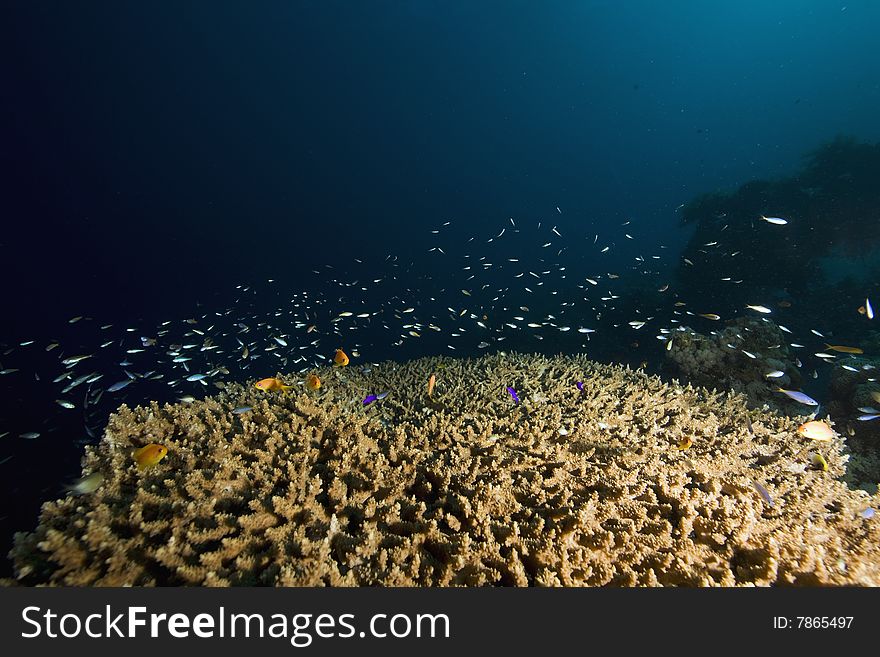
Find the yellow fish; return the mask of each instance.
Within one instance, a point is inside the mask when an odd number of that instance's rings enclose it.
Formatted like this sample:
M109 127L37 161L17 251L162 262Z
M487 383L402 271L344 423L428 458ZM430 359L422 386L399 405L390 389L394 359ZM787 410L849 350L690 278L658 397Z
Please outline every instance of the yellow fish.
M433 397L432 396L436 381L436 377L434 373L432 373L429 378L427 386L427 392L429 397Z
M828 441L835 437L835 433L831 427L825 422L815 420L804 423L798 427L797 432L806 438L818 441Z
M826 344L826 349L833 351L850 354L863 354L864 352L861 348L837 345Z
M318 376L314 373L310 373L306 379L306 386L310 391L318 390L321 386L321 382Z
M820 453L817 452L812 454L811 458L811 462L814 468L824 471L828 471L829 467L827 462L824 458Z
M261 390L268 391L285 391L293 387L292 386L286 385L278 378L270 377L271 378L266 378L256 382L255 387Z
M676 449L681 450L685 450L691 447L693 443L692 439L689 437L683 437L679 442Z
M334 356L334 366L347 366L349 363L349 358L347 354L341 349L337 349Z
M138 467L141 471L155 465L167 455L168 451L166 446L152 443L137 449L133 452L133 456Z

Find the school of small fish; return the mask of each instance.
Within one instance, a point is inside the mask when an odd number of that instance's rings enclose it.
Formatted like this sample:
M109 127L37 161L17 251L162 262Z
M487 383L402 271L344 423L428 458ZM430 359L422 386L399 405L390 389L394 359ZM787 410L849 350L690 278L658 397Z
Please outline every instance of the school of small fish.
M665 244L632 256L631 265L612 272L603 264L612 250L638 251L639 223L632 219L602 233L569 225L517 221L511 217L491 231L463 239L449 220L429 230L434 243L420 258L436 259L444 275L425 281L412 274L414 262L396 254L357 259L348 270L337 264L312 271L324 287L288 291L275 289L274 283L237 285L229 305L184 318L120 328L80 314L67 321L79 331L92 331L93 343L78 341L68 348L65 340L56 338L41 346L27 339L5 349L0 377L22 377L28 370L27 354L36 349L57 359L55 410L73 417L82 414L87 442L98 438L105 415L123 401L160 397L159 385L168 387L171 397L188 404L223 380L243 381L269 395L303 387L313 394L324 394L316 369L323 366L369 368L375 365L376 353L397 349L411 357L445 352L467 354L486 349L545 347L558 351L588 351L609 335L638 349L639 341L622 335L641 336L653 331L665 350L672 350L678 330L695 321L701 330L711 330L711 325L749 312L759 321L792 308L791 300L774 302L755 294L744 307L693 308L675 292L670 267L699 267L699 262L665 257ZM854 373L870 373L861 347L838 344L824 326L798 333L780 325L794 349L807 349L797 363L806 370L837 366ZM775 385L787 372L768 368L764 376L768 390L806 407L821 407L807 392ZM775 239L798 224L787 216L755 216L756 239ZM625 302L627 285L646 276L659 300L637 309ZM812 441L829 441L837 435L828 423L816 420L802 424L797 432ZM153 467L167 455L166 447L147 445L134 456L139 468ZM861 315L866 323L875 318L871 299L865 296L843 310ZM739 253L725 253L722 228L717 236L703 246L735 263ZM36 440L54 428L48 425L14 433L24 440ZM438 372L432 372L425 383L428 401L437 398ZM362 391L364 408L384 399L388 392ZM864 406L856 419L866 423L880 418L880 410ZM523 403L514 386L505 387L514 406ZM694 443L688 436L675 446L687 451ZM252 412L251 405L233 408L234 416ZM722 280L738 283L737 272L731 269ZM82 495L97 479L78 483ZM740 349L744 357L755 361L761 355ZM554 205L560 220L570 217ZM298 372L283 378L273 372Z

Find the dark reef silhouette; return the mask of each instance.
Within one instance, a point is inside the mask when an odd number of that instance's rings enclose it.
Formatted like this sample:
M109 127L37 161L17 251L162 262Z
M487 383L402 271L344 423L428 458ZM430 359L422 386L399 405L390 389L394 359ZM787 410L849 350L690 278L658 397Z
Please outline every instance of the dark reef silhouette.
M683 253L677 272L681 293L692 303L709 303L722 297L737 304L754 303L755 295L765 294L775 303L798 303L802 309L811 306L816 309L829 294L859 297L877 291L880 278L880 260L876 254L880 233L878 218L880 208L880 145L861 142L852 137L841 136L805 154L805 163L800 173L788 178L749 181L733 192L718 191L701 195L685 205L680 216L684 225L696 224L696 229ZM859 259L860 276L857 280L845 272L834 275L832 260ZM785 217L789 222L784 228L761 221L761 215ZM734 285L726 277L743 282Z

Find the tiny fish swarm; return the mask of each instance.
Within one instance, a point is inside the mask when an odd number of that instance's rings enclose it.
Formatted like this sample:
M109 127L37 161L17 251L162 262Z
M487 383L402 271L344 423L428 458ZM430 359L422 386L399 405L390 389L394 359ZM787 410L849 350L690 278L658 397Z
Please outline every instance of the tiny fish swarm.
M880 524L859 514L880 501L835 479L845 471L842 437L822 444L829 472L810 469L797 421L773 413L747 409L744 396L670 383L625 368L595 364L583 357L496 355L477 359L432 359L375 365L367 375L357 367L320 369L323 394L265 395L248 383L228 385L216 396L195 403L118 409L99 445L85 448L84 471L104 473L104 482L94 493L45 503L35 532L17 534L12 556L19 583L31 585L353 585L426 586L530 585L697 586L854 584L880 585ZM139 473L128 451L154 441L169 447L167 456L152 468ZM445 387L426 399L425 379L442 367ZM391 390L386 399L363 406L364 395L370 390ZM760 479L774 501L771 508L752 484ZM522 403L513 406L504 387L515 386ZM688 450L675 449L684 436L693 442ZM248 414L233 415L231 408L252 406Z

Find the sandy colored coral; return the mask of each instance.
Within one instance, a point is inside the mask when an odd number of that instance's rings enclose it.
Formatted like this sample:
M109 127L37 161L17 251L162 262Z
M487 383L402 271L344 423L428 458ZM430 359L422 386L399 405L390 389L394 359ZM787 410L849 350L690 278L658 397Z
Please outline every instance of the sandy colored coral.
M354 367L318 370L324 385L318 392L264 393L238 383L199 403L118 409L99 445L86 451L84 472L103 471L106 483L95 493L45 503L36 532L17 535L12 557L21 584L90 585L665 585L880 584L880 524L859 514L880 501L839 481L847 462L842 439L821 447L831 469L825 473L809 468L809 444L796 434L797 421L747 408L744 397L667 383L637 371L593 363L584 358L499 355L473 360L425 359L403 364L385 363L366 373ZM168 445L170 454L158 465L139 474L128 451L150 441ZM432 371L438 374L433 399L427 398L426 383ZM387 390L388 397L365 407L362 398ZM773 495L771 507L754 488L756 480ZM504 386L513 386L523 403L515 405ZM692 437L692 448L675 449L682 437ZM230 411L245 403L254 409L238 416Z

